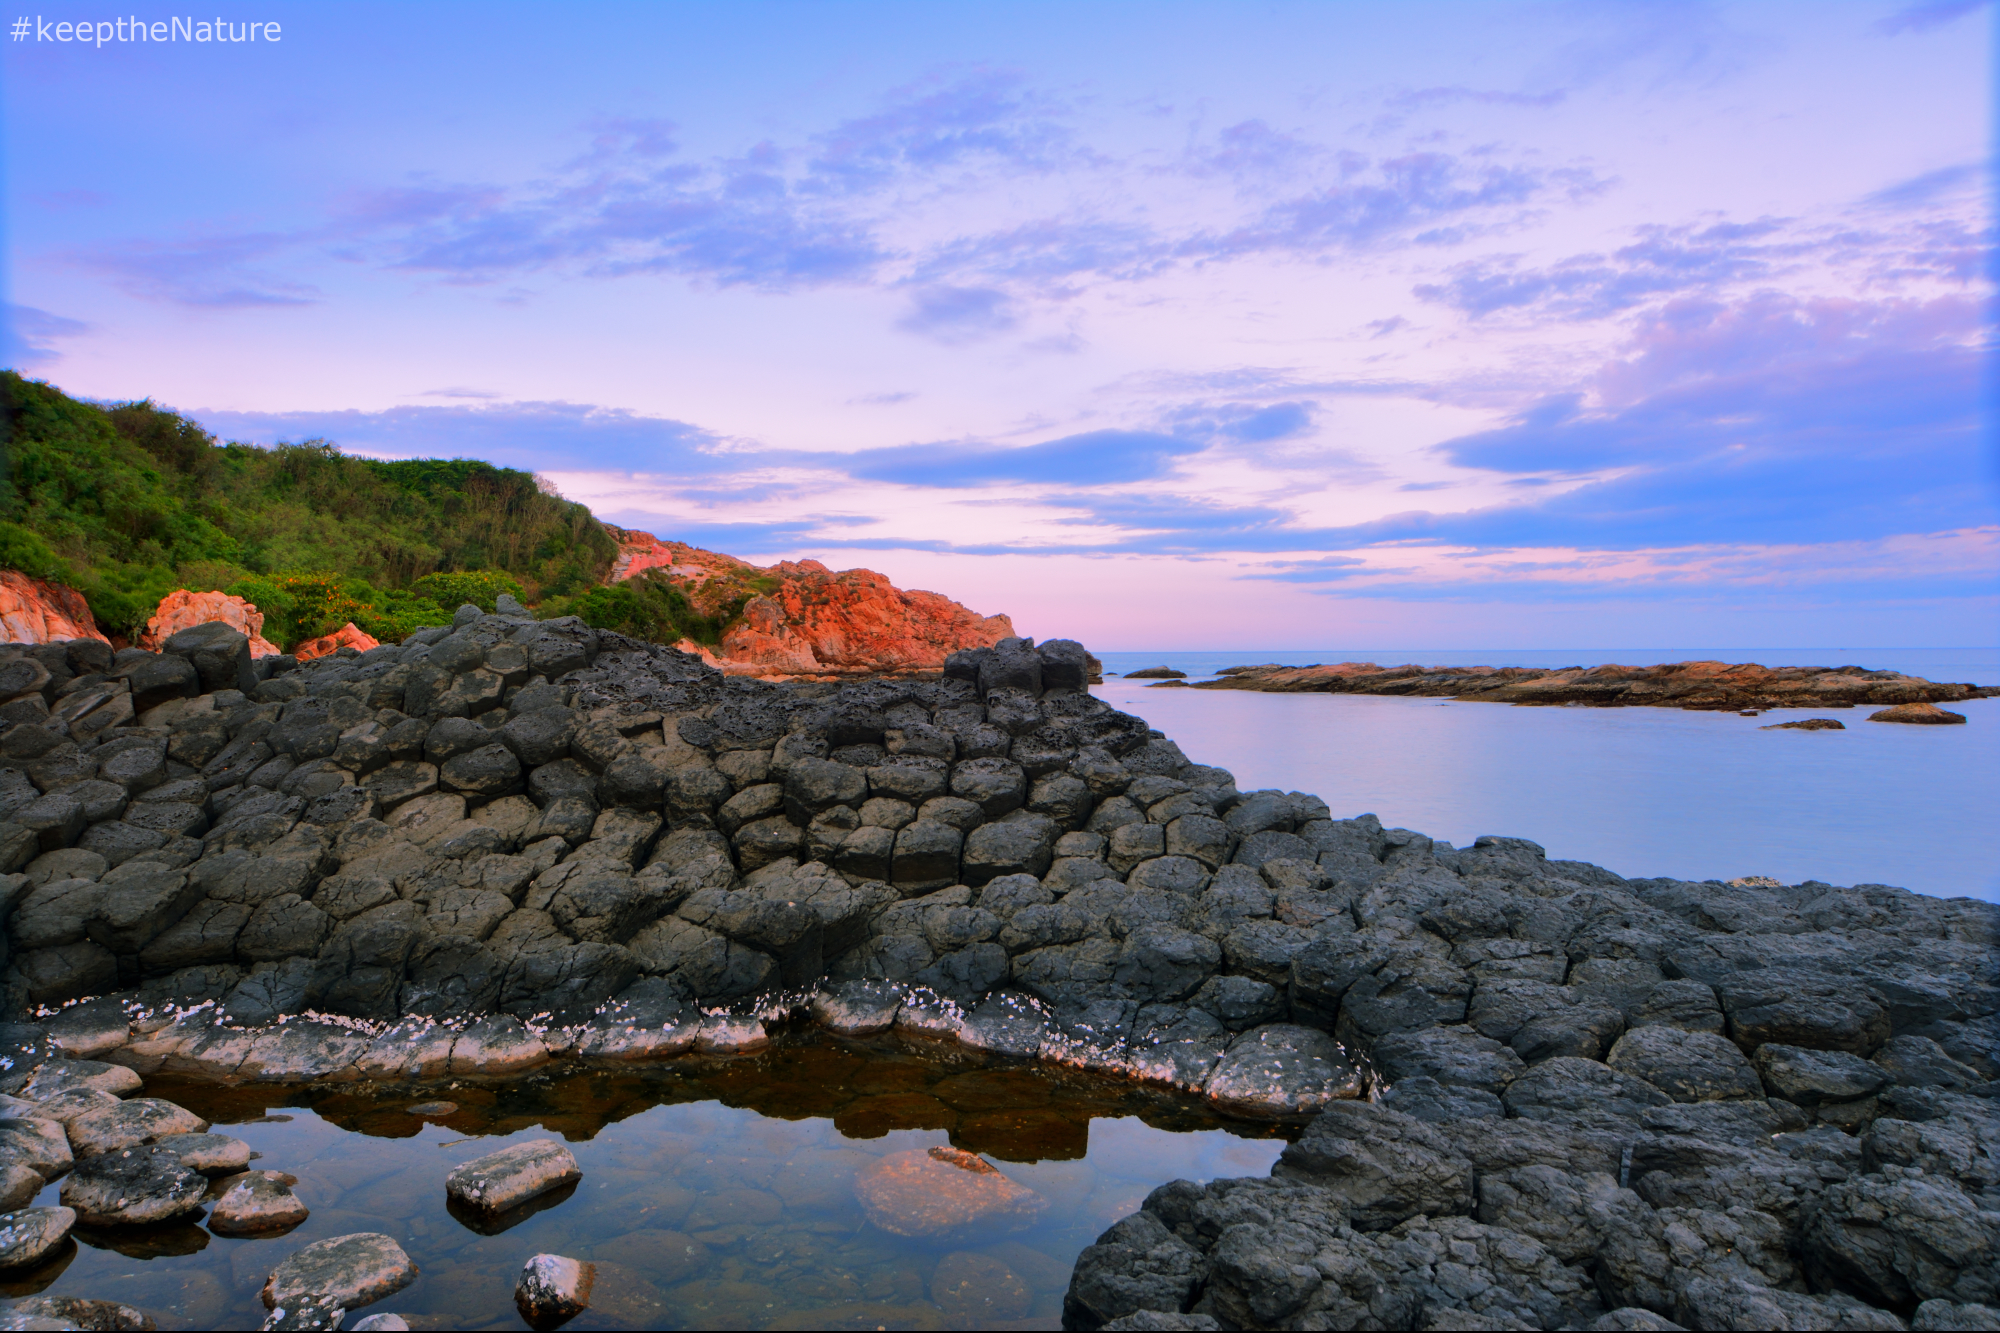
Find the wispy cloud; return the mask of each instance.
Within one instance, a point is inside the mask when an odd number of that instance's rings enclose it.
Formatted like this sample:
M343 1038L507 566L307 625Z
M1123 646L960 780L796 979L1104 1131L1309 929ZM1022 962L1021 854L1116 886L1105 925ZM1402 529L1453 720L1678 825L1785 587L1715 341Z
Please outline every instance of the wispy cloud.
M10 304L0 308L0 364L18 368L34 367L58 360L61 355L53 345L55 340L80 336L92 331L88 324L34 307Z
M1876 22L1875 31L1890 36L1908 33L1921 33L1953 22L1988 6L1992 0L1919 0Z
M457 181L430 176L340 197L319 223L294 229L78 246L72 258L145 299L208 307L298 304L321 300L320 281L294 277L334 260L452 284L496 284L538 274L603 280L666 275L709 286L787 293L837 284L911 293L901 329L956 346L1024 328L1026 306L1072 298L1079 284L1140 282L1168 272L1260 257L1317 261L1329 253L1446 245L1515 228L1545 209L1588 202L1611 184L1586 163L1552 166L1501 148L1371 155L1252 119L1226 126L1163 163L1140 150L1109 151L1086 142L1073 108L1010 73L975 68L898 89L875 111L788 144L765 141L729 156L689 158L669 122L614 118L585 125L581 150L553 168L517 181ZM1429 88L1406 95L1415 107L1458 98L1546 103L1547 96ZM1160 210L1158 199L1192 189L1200 205Z

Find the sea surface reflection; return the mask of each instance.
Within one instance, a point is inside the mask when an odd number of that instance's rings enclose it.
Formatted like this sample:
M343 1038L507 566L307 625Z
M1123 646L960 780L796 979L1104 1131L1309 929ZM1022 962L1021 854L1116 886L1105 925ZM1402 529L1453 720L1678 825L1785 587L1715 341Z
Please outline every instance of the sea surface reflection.
M1154 689L1146 681L1111 678L1092 692L1170 735L1192 760L1229 768L1243 790L1271 787L1317 793L1340 818L1372 811L1387 825L1411 828L1463 847L1480 834L1518 835L1545 845L1552 857L1594 862L1629 877L1729 878L1764 874L1785 882L1884 883L1938 896L2000 896L2000 699L1950 705L1969 719L1963 727L1870 724L1865 710L1773 710L1758 716L1652 708L1517 707L1435 699ZM1104 654L1108 672L1166 663L1208 680L1219 666L1271 660L1445 663L1452 655L1196 654ZM2000 683L1990 652L1932 649L1938 660L1860 661L1949 680ZM1808 715L1838 718L1846 729L1816 732L1759 730ZM1589 664L1587 655L1536 654L1557 660L1526 665Z
M61 1258L0 1291L116 1299L152 1313L165 1328L256 1328L266 1314L256 1295L278 1260L308 1242L360 1231L384 1232L401 1243L422 1270L415 1284L366 1310L402 1313L414 1328L521 1329L511 1290L524 1260L540 1251L593 1260L599 1268L591 1308L565 1328L1055 1328L1076 1254L1165 1181L1267 1173L1285 1143L1277 1128L1217 1120L1199 1100L1121 1080L1038 1066L993 1064L955 1046L886 1038L854 1043L800 1030L757 1057L685 1058L641 1071L575 1071L496 1085L440 1084L417 1089L229 1088L153 1078L146 1092L187 1106L263 1154L254 1167L293 1173L311 1218L281 1239L223 1239L196 1225L86 1232ZM443 1181L449 1168L515 1141L560 1137L584 1169L581 1184L489 1236L447 1211ZM920 1229L960 1172L938 1161L997 1167L1003 1203L943 1233ZM450 1114L424 1119L409 1108L442 1098L457 1104ZM899 1169L915 1163L917 1191L898 1190Z

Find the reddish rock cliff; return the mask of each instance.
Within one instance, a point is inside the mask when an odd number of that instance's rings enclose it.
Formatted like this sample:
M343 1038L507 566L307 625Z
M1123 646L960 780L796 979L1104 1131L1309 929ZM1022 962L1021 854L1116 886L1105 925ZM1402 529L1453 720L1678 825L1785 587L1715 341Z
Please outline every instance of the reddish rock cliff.
M250 638L250 653L254 657L279 655L283 650L261 637L265 617L255 605L241 598L214 591L195 591L180 589L163 598L138 640L138 646L158 652L163 641L180 630L220 620Z
M95 627L95 621L82 594L74 589L13 570L0 569L0 641L37 644L86 638L105 640Z
M330 634L302 642L294 648L293 654L300 662L332 654L342 647L352 647L361 652L379 646L379 641L358 628L353 622L349 622Z
M659 539L648 533L610 528L622 549L611 575L614 582L648 571L663 571L703 614L714 614L741 601L741 612L725 632L718 650L701 650L703 656L729 673L773 677L862 675L883 672L939 670L948 654L966 648L987 647L1016 633L1007 615L982 616L940 594L895 588L884 575L863 568L836 572L813 560L758 567L733 557Z

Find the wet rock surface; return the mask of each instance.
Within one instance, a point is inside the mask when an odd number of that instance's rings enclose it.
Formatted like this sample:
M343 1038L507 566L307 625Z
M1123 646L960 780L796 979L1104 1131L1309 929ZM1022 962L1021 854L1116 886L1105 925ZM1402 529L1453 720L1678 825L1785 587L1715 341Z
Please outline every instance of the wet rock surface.
M1167 1187L1078 1262L1068 1317L1080 1327L1155 1317L1257 1327L1464 1322L1539 1327L1651 1318L1724 1327L1778 1319L1859 1325L1986 1303L1996 1197L1991 1094L2000 1040L1994 907L1882 887L1632 880L1499 836L1460 849L1296 793L1253 792L1085 692L1078 646L1011 639L949 657L941 680L785 684L725 678L696 658L580 625L471 611L399 645L339 649L310 662L241 657L220 634L134 657L63 707L0 730L0 901L8 905L4 993L16 1018L0 1089L31 1109L0 1128L7 1202L64 1173L93 1219L207 1190L200 1125L149 1119L138 1080L168 1074L251 1086L509 1078L569 1059L611 1065L765 1052L794 1014L857 1038L888 1031L1006 1061L1036 1060L1177 1086L1226 1115L1305 1127L1272 1179ZM1902 677L1644 674L1503 687L1527 702L1664 702L1701 708L1741 687L1889 705L1915 701ZM873 1183L882 1217L938 1232L1031 1205L971 1166L921 1152ZM890 1107L886 1092L864 1114L940 1125L1009 1109L931 1098ZM17 672L22 693L57 699L46 652Z
M415 1266L394 1239L377 1233L358 1233L309 1244L280 1262L262 1289L261 1298L274 1315L281 1310L297 1311L302 1307L336 1308L347 1312L372 1303L406 1287L418 1275Z
M595 1264L553 1254L536 1254L527 1260L516 1283L514 1295L516 1307L524 1321L536 1329L554 1328L582 1313L589 1305L596 1274Z
M485 1213L502 1213L546 1193L577 1182L582 1174L574 1156L562 1145L546 1140L513 1145L453 1168L445 1180L448 1198L469 1209Z

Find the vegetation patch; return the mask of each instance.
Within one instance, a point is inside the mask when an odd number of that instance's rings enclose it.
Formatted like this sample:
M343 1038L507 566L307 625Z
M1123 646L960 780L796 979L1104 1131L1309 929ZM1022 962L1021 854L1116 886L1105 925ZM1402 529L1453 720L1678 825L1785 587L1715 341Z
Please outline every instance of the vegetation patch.
M218 441L193 422L146 401L102 405L69 397L46 383L0 371L0 564L77 587L106 632L134 636L165 595L177 588L217 589L252 600L266 616L266 637L287 647L352 621L379 639L399 639L419 625L445 623L457 606L469 601L490 610L501 591L534 605L576 599L603 581L617 554L617 544L586 506L564 500L529 473L465 459L382 461L352 457L320 439L266 448Z

